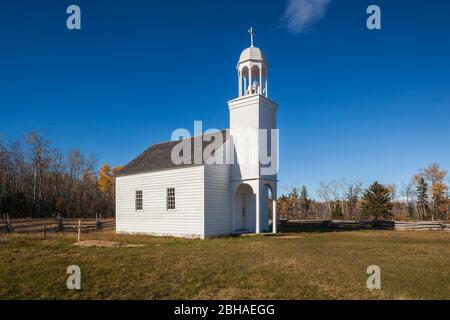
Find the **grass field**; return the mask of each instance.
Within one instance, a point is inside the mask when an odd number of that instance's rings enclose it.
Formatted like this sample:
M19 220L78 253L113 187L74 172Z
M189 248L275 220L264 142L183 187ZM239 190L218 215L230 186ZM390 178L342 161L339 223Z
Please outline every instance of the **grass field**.
M84 239L110 240L144 246L103 248L74 246L76 235L67 233L50 235L44 239L42 235L0 235L0 299L238 299L450 299L450 232L369 231L288 233L281 236L251 236L202 240L193 240L132 235L118 235L111 231L83 234ZM366 267L374 264L381 267L382 289L371 291L366 288ZM73 264L80 266L82 290L68 290L66 286L66 267Z

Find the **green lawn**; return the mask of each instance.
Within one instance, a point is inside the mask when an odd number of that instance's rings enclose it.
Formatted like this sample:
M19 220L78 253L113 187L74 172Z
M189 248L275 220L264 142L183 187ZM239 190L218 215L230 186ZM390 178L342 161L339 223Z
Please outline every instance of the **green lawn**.
M450 299L450 233L440 232L373 231L290 233L279 236L252 236L198 240L193 240L132 235L118 235L111 231L83 234L84 239L112 240L132 244L144 244L140 247L98 248L73 246L76 234L53 234L44 239L42 235L0 235L0 299L231 299ZM66 267L73 264L79 265L82 273L82 290L72 291L66 288ZM373 264L381 267L382 289L371 292L366 287L366 268Z

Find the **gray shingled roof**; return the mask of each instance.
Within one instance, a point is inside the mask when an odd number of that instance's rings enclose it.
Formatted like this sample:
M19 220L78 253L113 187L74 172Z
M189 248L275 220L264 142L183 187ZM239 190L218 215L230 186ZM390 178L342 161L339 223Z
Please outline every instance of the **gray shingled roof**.
M177 145L181 141L172 141L153 145L142 153L137 157L126 165L119 173L118 176L129 175L146 172L163 170L199 165L203 165L203 158L202 160L202 164L194 164L194 148L195 146L194 139L198 139L212 135L212 134L201 136L197 136L185 139L186 140L191 140L191 164L174 164L171 158L171 154L173 147ZM211 141L203 141L206 139L202 139L202 155L205 147L214 142L214 137ZM223 142L225 142L228 137L227 130L222 130Z

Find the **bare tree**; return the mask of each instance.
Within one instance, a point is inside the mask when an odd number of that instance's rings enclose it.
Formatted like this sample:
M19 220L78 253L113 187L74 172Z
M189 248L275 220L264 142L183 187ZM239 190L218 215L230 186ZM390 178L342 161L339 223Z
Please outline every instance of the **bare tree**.
M29 151L28 155L31 161L32 166L33 170L33 201L35 205L37 204L37 208L35 208L33 215L37 214L40 215L42 211L42 207L43 193L42 195L44 172L48 166L49 158L48 159L49 151L49 141L42 136L40 136L37 132L33 131L25 136L25 142L27 143Z
M334 179L329 182L329 186L334 202L334 211L335 209L338 213L340 210L340 214L343 218L344 214L345 190L345 180L343 179Z
M5 147L1 138L0 136L0 213L3 213L3 201L6 191L7 169L8 156L7 151Z
M356 217L358 205L362 192L363 191L362 184L359 180L355 182L351 182L346 184L347 186L346 198L347 202L347 219L357 220L356 219Z
M23 136L27 147L24 152L19 141L11 142L6 146L1 140L0 145L0 213L7 212L16 217L35 216L45 216L55 214L59 214L67 216L91 216L95 213L102 213L106 216L114 214L114 192L102 193L97 183L96 158L92 155L87 157L79 150L72 150L66 157L60 150L51 148L50 143L47 139L33 131ZM118 169L114 168L116 175Z
M319 197L325 204L328 210L329 214L330 218L331 216L331 206L332 192L331 188L328 183L322 182L321 182L317 191L317 194ZM324 209L323 215L323 219L326 219L326 212Z
M405 204L404 208L403 209L403 213L405 216L412 217L415 210L416 216L417 220L418 219L417 212L418 214L417 210L412 209L415 208L412 206L415 195L414 186L413 182L410 182L406 184L402 184L400 191L401 202Z

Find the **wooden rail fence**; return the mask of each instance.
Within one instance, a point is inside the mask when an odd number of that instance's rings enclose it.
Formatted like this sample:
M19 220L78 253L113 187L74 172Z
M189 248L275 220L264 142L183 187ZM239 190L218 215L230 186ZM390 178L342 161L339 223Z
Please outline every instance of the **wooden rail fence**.
M375 220L367 221L351 221L329 220L291 220L280 223L282 228L287 231L292 230L312 230L365 230L363 229L372 230L414 230L418 231L422 230L437 231L450 231L450 224L442 221L384 221L380 220L376 221Z
M115 228L115 220L110 218L108 219L102 219L101 215L96 215L96 219L84 219L66 218L58 217L46 219L10 219L8 215L4 215L2 220L0 222L0 232L5 233L42 233L45 235L51 232L61 232L65 231L72 232L78 232L79 227L82 232L86 232L103 229L108 229ZM82 223L79 225L79 220Z

